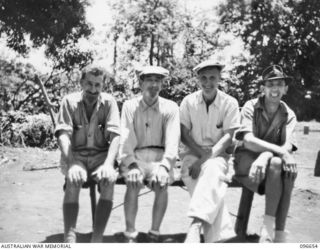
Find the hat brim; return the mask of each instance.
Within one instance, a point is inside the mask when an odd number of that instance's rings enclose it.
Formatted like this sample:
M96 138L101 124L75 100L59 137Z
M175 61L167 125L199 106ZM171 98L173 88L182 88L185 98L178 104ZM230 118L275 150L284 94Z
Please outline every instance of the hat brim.
M149 75L155 75L160 76L164 78L168 77L168 75L167 74L155 73L143 73L139 75L139 78L142 80L143 77Z
M193 71L198 75L200 71L201 71L207 68L218 68L221 72L222 70L225 66L226 65L218 64L209 64L211 65L206 65L201 67L197 67L193 68Z
M286 77L273 77L265 79L263 79L259 82L263 83L267 81L276 80L285 80L287 84L290 84L293 80L293 78L288 76Z

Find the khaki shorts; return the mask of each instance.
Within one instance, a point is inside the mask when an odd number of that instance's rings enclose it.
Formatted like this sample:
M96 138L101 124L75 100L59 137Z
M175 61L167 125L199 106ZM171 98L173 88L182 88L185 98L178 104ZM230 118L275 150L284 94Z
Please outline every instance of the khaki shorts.
M103 164L107 156L108 152L107 151L105 152L101 152L90 155L79 152L73 152L74 159L77 161L80 166L87 170L88 174L89 177L92 172L93 172L100 166ZM60 163L60 168L61 172L65 175L67 175L67 172L68 168L65 160L61 154Z
M235 176L234 178L246 187L252 191L257 193L261 195L265 193L265 179L263 180L259 183L254 182L252 178L249 178L249 174L252 163L256 160L260 153L253 152L245 149L240 148L236 150L234 162Z
M150 148L145 148L147 149L136 150L135 153L136 162L139 168L143 175L143 179L147 181L148 182L150 182L155 172L159 167L164 153L164 149ZM122 164L120 166L120 174L125 178L126 178L129 171L127 167ZM169 172L169 176L170 178L169 183L171 183L174 181L173 174L173 169L172 166Z

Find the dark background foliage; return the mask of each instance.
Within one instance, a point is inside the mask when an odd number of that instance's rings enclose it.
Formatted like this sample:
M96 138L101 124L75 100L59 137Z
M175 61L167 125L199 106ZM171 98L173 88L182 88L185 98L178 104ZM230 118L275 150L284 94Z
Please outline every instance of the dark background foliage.
M235 97L241 106L248 100L259 95L259 79L264 68L272 64L280 64L286 73L294 78L285 100L296 113L299 120L320 119L320 2L316 0L227 0L216 7L197 13L181 8L181 0L121 0L110 1L109 9L114 15L113 21L105 33L104 45L113 49L112 70L105 90L116 97L120 110L124 101L139 92L139 84L137 76L137 62L141 65L160 65L170 70L170 77L160 95L173 100L179 104L184 96L197 90L197 81L191 69L200 62L224 51L234 39L241 38L247 55L234 55L221 84L221 89ZM39 48L44 46L47 58L53 62L51 72L43 75L33 65L0 57L0 105L2 122L0 143L16 145L5 136L18 140L19 136L11 136L17 127L2 124L23 122L27 124L22 130L25 145L38 145L45 130L49 137L41 143L50 147L48 141L52 140L52 127L39 121L45 117L36 114L48 114L48 108L44 101L41 91L35 80L35 75L39 75L46 89L54 111L57 112L62 97L66 94L80 89L78 83L81 69L97 58L97 52L90 50L84 50L78 45L79 39L89 39L94 29L87 22L85 15L88 2L84 0L0 0L0 35L6 39L7 46L23 56L27 56L31 48ZM26 134L31 132L39 135L36 143ZM232 34L233 38L226 40L221 39L227 34ZM36 126L38 133L33 130L27 126ZM39 118L38 122L27 122Z

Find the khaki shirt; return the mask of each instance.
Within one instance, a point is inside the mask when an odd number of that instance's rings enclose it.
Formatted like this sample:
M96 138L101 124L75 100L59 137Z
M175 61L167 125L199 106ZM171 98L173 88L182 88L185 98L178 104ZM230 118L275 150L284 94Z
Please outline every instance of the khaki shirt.
M164 148L164 152L161 164L170 169L175 163L178 152L178 149L180 137L180 131L179 108L175 102L159 97L157 102L153 106L148 106L143 100L142 95L131 100L126 101L123 106L121 116L121 129L120 144L119 157L122 164L127 167L132 163L136 162L135 151L143 148L162 147Z
M275 115L273 120L270 120L267 115L264 103L264 97L260 97L252 100L247 101L241 111L241 128L237 131L236 135L236 139L243 140L244 134L247 132L251 132L255 137L280 146L284 145L288 140L292 145L293 151L297 150L297 145L296 138L294 130L297 122L296 117L293 111L281 100L280 106Z
M111 132L118 134L120 134L120 118L117 104L114 98L110 95L106 93L101 93L90 120L88 121L83 100L83 93L81 92L70 94L64 97L61 104L60 110L57 117L57 124L55 130L55 134L56 136L58 131L66 131L69 135L71 139L72 151L81 153L82 155L86 154L93 155L100 152L107 152L109 145L109 136Z
M180 119L182 124L190 131L190 135L198 145L204 148L213 147L225 134L229 129L236 129L240 127L240 116L238 103L236 99L225 93L219 90L213 103L209 105L208 112L202 93L202 89L185 97L180 106ZM188 148L186 148L182 154L188 154Z

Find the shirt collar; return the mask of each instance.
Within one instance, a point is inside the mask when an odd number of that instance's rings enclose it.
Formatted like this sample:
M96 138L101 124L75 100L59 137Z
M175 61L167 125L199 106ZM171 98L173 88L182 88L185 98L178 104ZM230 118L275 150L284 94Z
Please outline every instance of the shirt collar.
M97 110L98 110L100 106L105 104L105 102L102 94L100 93L98 97L97 104L96 106ZM81 101L84 102L84 98L83 95L84 97L84 93L82 90L81 92Z
M213 102L214 103L209 104L214 106L216 107L220 107L219 106L221 99L221 91L218 89L217 88L217 93L215 98ZM200 90L199 92L198 90L197 99L199 104L205 103L202 92L202 90Z
M149 106L148 103L147 105L143 99L143 98L142 94L139 99L139 104L143 112L144 112L148 109L153 109L155 111L159 111L159 102L160 98L159 96L157 100L153 105Z
M254 107L255 109L259 109L266 112L265 105L265 101L264 103L265 98L266 97L262 96L260 97L259 97L257 102L255 106ZM280 112L282 113L280 114L287 115L288 113L288 111L284 103L282 102L284 101L280 101L279 113Z

